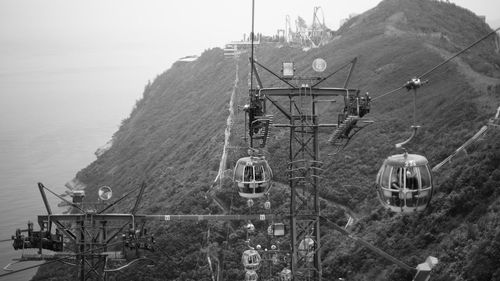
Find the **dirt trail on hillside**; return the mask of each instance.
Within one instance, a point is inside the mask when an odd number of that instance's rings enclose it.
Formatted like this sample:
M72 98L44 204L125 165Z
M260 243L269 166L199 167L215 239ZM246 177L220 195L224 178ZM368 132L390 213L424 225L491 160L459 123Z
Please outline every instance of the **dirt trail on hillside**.
M235 58L235 78L230 98L229 105L229 114L226 121L225 137L222 154L220 163L218 173L214 181L214 183L222 179L223 174L226 169L227 149L229 145L230 135L231 137L231 131L233 123L234 113L234 100L237 94L237 90L239 81L238 72L239 74L239 65L238 60L239 59Z

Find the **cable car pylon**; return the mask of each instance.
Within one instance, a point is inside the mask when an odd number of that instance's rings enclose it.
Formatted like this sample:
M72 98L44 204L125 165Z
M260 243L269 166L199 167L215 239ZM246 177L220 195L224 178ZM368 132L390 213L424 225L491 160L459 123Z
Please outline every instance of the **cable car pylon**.
M338 124L321 123L319 119L317 104L323 102L325 98L342 97L349 105L346 110L347 114L363 115L367 113L369 108L360 106L359 90L345 87L336 88L320 87L320 83L326 80L318 77L298 77L293 74L293 64L284 63L281 75L274 72L250 57L252 73L251 77L259 84L257 88L250 88L249 93L250 102L247 107L250 141L252 145L252 135L256 133L260 120L257 116L265 116L267 111L267 100L287 119L288 123L273 124L270 126L290 129L289 146L289 161L287 167L287 172L291 191L290 206L290 219L291 261L289 266L292 280L322 280L322 270L320 252L321 245L320 228L320 205L318 193L322 162L319 156L319 127L326 127L336 128ZM247 182L251 188L251 181L237 181L243 173L244 167L264 167L267 162L260 164L258 160L242 158L238 162L235 168L235 181L242 197L256 196L249 192L240 192ZM279 80L287 86L284 87L265 87L262 83L257 67L265 71ZM284 277L288 275L285 267L282 272ZM369 105L369 100L365 99L365 105Z

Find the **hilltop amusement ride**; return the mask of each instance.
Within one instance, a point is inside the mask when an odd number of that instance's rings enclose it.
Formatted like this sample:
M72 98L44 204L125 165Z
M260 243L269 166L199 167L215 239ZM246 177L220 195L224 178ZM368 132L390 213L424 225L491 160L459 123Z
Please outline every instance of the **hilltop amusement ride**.
M423 79L437 68L469 49L495 32L490 33L422 75L407 82L401 87L375 98L361 94L359 89L347 87L357 59L352 59L330 74L322 75L327 62L319 57L311 63L318 76L302 77L296 74L293 62L283 62L281 73L274 72L254 59L253 4L252 0L252 30L250 38L250 59L249 102L243 107L246 117L245 129L248 140L248 156L240 159L236 162L233 173L235 190L247 203L250 214L198 215L156 215L136 214L146 185L142 184L133 208L129 213L108 213L110 209L133 193L129 192L112 203L107 203L113 194L110 187L102 187L99 191L99 202L95 204L83 201L84 191L73 192L72 202L54 193L39 182L38 186L48 214L38 216L39 231L35 231L32 223L28 223L28 228L23 230L18 229L12 237L14 249L23 251L22 257L4 268L7 272L0 277L20 272L11 268L15 262L38 260L67 263L78 268L78 280L107 280L109 275L139 262L153 267L155 262L145 256L146 251L156 251L155 239L144 226L147 221L226 221L235 220L246 221L247 249L242 254L242 264L245 271L245 280L322 280L322 260L320 254L322 236L320 231L322 223L354 240L372 251L414 274L414 281L429 280L430 271L438 262L436 258L430 257L423 263L415 267L410 266L350 233L347 229L328 220L320 209L319 183L325 166L319 155L319 128L331 128L332 132L328 141L336 152L342 150L357 132L374 122L365 116L371 111L371 103L386 95L404 89L414 92L414 118L411 137L396 145L403 153L390 156L383 162L376 179L377 194L383 206L395 212L410 213L424 210L430 203L434 188L428 160L422 155L408 153L404 147L418 131L415 119L417 91L424 83ZM272 127L289 129L289 161L286 166L290 190L289 216L272 214L269 198L264 204L265 213L256 214L251 211L254 201L269 197L273 184L273 172L265 156L270 131ZM340 98L344 104L336 123L321 123L318 112L319 105L330 105L333 98ZM267 233L273 243L269 248L252 244L252 236L257 231L252 221L269 221ZM49 191L72 207L69 214L53 214L47 200L45 191ZM347 69L347 76L342 87L319 87L322 83L342 69ZM263 85L258 69L262 69L283 83L285 87L267 87ZM288 122L276 125L268 108L269 102ZM498 114L488 127L498 127ZM220 280L224 278L212 271L212 280ZM236 52L230 58L238 59L242 52ZM37 249L35 254L23 253L29 249ZM121 245L121 251L109 251ZM264 263L271 265L264 271ZM42 250L50 250L47 255Z

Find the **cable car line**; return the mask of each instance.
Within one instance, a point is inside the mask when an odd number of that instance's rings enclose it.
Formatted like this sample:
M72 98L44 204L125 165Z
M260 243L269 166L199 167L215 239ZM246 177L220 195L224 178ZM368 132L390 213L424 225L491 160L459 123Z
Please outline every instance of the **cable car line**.
M137 189L133 189L131 190L118 199L116 200L112 203L107 206L103 209L97 212L98 214L102 214L106 211L110 209L120 202L126 198L131 194L136 191L137 191Z
M78 209L83 213L88 213L86 212L76 204L62 197L51 190L43 185L42 183L38 183L38 185L39 187L44 189L48 191L54 195L58 198L62 200L66 203L73 207L77 208Z
M57 262L63 261L64 260L68 258L66 257L62 258L49 261L36 265L16 270L11 271L6 273L0 274L0 278L6 276L20 272L45 265L51 264ZM107 245L103 247L90 249L86 251L78 253L77 254L81 255L93 252L94 251L101 250L105 250L107 247L112 246L116 244L121 244L122 242L120 241L118 242L112 243Z
M409 87L411 87L412 80L419 81L440 67L466 51L470 49L490 36L500 30L500 28L498 28L494 30L485 35L468 46L460 51L456 53L447 59L433 67L419 76L416 77L411 80L406 82L403 86L396 88L379 96L373 98L372 101L374 101L387 95L391 94L405 88L409 90L408 86Z
M460 51L455 54L446 60L419 76L418 75L418 79L421 79L428 75L435 70L461 54L466 51L473 47L479 43L484 40L491 35L496 33L500 28L497 28L476 41L467 47Z
M142 261L148 261L152 263L153 264L155 264L154 260L150 259L151 258L141 257L143 258L138 258L133 260L126 264L120 267L112 269L104 269L104 272L116 272L126 268L137 262Z
M500 107L498 107L497 111L495 116L489 120L487 124L482 126L475 135L474 135L464 143L451 154L439 163L432 168L432 172L436 172L440 170L440 168L446 164L447 163L451 162L451 159L455 157L456 155L462 151L466 152L466 148L478 141L483 137L486 135L488 130L493 127L493 128L496 126L491 126L498 120L499 120L500 111Z
M461 146L457 149L454 152L432 168L432 172L437 172L443 166L447 163L451 162L451 159L455 157L456 155L462 151L466 151L466 148L477 141L483 136L485 135L488 128L488 126L484 125L475 135L468 140Z
M404 84L403 86L396 88L379 96L372 98L372 101L374 101L385 96L389 95L402 89L406 87L405 86Z
M285 83L293 89L297 89L297 87L281 77L272 71L268 68L261 64L256 60L253 60L254 64L256 64L274 76L280 80ZM261 87L262 89L262 85L258 85ZM253 90L252 87L251 90Z
M71 266L77 266L77 264L69 262L63 260L59 262L61 262L61 263Z
M408 265L389 254L375 246L364 240L360 238L355 236L351 233L342 227L338 225L329 219L323 216L320 217L325 220L336 230L342 234L352 239L356 242L367 248L378 255L382 257L399 266L404 269L414 273L417 271L415 268Z
M322 78L317 82L310 87L313 88L315 87L324 81L331 77L335 74L341 70L342 70L348 66L351 66L348 76L344 84L344 88L346 88L349 81L355 65L357 61L357 57L355 57L355 58L349 61L330 74Z

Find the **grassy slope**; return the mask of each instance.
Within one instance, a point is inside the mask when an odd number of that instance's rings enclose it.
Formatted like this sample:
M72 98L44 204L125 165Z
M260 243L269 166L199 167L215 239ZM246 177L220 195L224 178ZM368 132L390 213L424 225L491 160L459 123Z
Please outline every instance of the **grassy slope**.
M498 145L491 136L470 156L444 169L437 180L441 187L434 198L432 208L415 216L395 216L381 209L370 186L384 157L395 152L392 144L406 138L411 121L412 93L401 92L374 101L370 116L376 123L360 132L343 153L332 159L323 153L323 161L332 165L322 184L322 196L332 202L340 203L355 211L361 219L353 228L354 232L412 265L419 263L430 253L443 261L435 276L439 280L450 280L454 275L467 280L474 280L470 272L486 272L483 281L492 276L491 261L499 257L495 250L499 243L498 200ZM234 80L234 61L224 58L221 49L206 50L196 62L177 63L146 87L143 97L115 135L112 148L79 173L77 178L87 185L87 194L92 195L101 185L110 185L118 196L138 186L144 179L149 185L139 212L148 214L183 213L215 213L220 211L205 195L216 175L223 142L228 103ZM328 61L327 73L354 57L359 59L350 84L375 97L400 86L411 77L421 74L442 60L439 50L454 53L488 32L489 28L470 12L451 4L432 1L388 0L366 13L351 19L337 33L339 38L322 48L305 52L289 48L260 47L256 54L257 60L278 73L282 61L293 60L302 75L306 75L311 61L318 56ZM493 85L482 92L460 70L461 65L451 62L428 76L429 84L418 91L418 121L423 126L416 140L409 147L410 151L424 153L432 164L436 164L472 135L491 115L500 98L500 86ZM112 278L127 280L184 279L209 280L209 273L202 249L208 245L202 240L207 223L155 225L161 251L154 254L160 265L155 271L127 271ZM328 234L323 240L324 274L326 279L347 276L351 280L407 280L405 273L334 233ZM243 278L238 256L244 248L240 226L245 222L234 222L229 244L225 224L212 224L216 255L226 261L226 278ZM487 40L460 58L482 77L499 78L500 57L493 52L493 41ZM269 146L270 162L279 181L286 182L283 164L287 156L287 133L274 128ZM236 197L228 181L217 192L225 203L232 204L234 213L244 213L244 201ZM238 105L244 104L247 95L248 63L244 55L239 61ZM243 116L240 112L236 117L231 145L242 148ZM286 212L286 189L271 198L276 210ZM324 207L340 224L346 220L339 209L327 203ZM244 154L244 149L232 148L228 158L229 166ZM344 77L327 80L323 86L340 86ZM261 75L265 85L280 85L267 75ZM129 209L133 203L133 197L118 207L123 210ZM473 181L475 174L487 175ZM267 226L256 224L263 231Z

